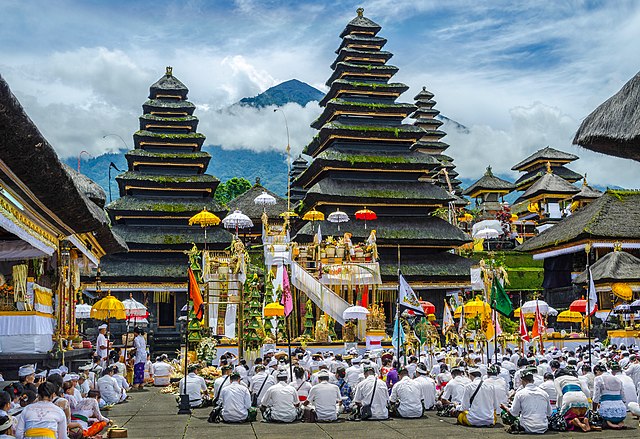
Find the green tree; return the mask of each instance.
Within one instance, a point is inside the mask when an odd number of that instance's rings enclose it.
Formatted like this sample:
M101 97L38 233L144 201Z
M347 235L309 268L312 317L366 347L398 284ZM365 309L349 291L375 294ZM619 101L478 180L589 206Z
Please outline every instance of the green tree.
M247 191L252 187L251 183L246 178L240 177L234 177L224 183L220 183L217 188L215 193L214 198L218 201L225 204L229 202Z

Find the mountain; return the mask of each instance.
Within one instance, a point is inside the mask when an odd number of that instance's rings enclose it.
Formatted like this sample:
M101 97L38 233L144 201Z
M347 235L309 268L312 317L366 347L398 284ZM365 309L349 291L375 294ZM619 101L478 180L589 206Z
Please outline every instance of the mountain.
M296 79L292 79L272 87L254 97L244 98L238 102L242 105L247 105L260 108L272 105L281 106L287 103L295 102L304 107L311 101L319 101L324 97L324 93L309 85Z

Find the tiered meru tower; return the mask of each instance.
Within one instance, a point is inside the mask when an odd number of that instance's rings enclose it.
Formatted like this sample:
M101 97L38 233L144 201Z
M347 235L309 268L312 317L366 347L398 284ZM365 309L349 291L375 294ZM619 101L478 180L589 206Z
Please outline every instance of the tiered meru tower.
M425 128L401 122L417 108L412 104L396 103L396 99L409 88L405 84L389 82L399 68L386 64L393 54L382 49L387 40L376 35L382 27L362 15L360 8L358 16L348 23L341 35L342 41L337 51L338 57L332 65L333 73L327 83L329 91L319 104L325 109L312 126L320 131L303 151L315 159L294 182L294 187L301 188L306 194L302 202L302 213L313 208L321 211L326 215L339 208L352 218L350 223L342 225L340 234L335 224L323 221L321 228L323 236L338 235L348 231L353 233L353 241L364 241L372 230L376 229L383 280L390 283L397 282L397 255L401 254L401 270L417 288L434 289L469 285L469 262L447 251L467 242L467 237L457 228L430 213L455 199L433 179L434 170L443 165L437 156L446 146L435 137L432 144L420 148L412 147L419 140L427 142ZM366 229L361 221L355 221L354 212L365 207L372 210L379 216ZM313 234L311 224L307 224L298 232L296 240L309 243Z
M139 295L143 292L154 293L153 297L162 299L155 309L151 299L149 304L152 316L156 318L159 326L175 327L176 312L185 302L186 281L187 257L184 252L190 249L194 243L204 248L204 234L200 226L188 226L189 218L205 208L222 218L227 211L212 198L220 180L205 173L211 156L200 150L206 137L197 131L198 119L193 114L196 106L187 100L188 88L172 74L172 69L167 67L166 74L150 87L149 99L143 105L143 113L140 119L140 130L133 135L135 148L127 153L128 171L116 176L121 196L106 207L114 229L129 245L129 253L103 258L101 264L102 288L128 297L129 291ZM223 249L231 243L232 235L219 226L207 230L207 249Z

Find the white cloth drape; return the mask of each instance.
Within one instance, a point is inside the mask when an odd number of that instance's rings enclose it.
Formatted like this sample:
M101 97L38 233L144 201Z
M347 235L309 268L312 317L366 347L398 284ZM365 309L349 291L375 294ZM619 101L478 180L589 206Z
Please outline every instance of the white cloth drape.
M225 318L225 332L224 336L231 339L236 337L236 324L237 304L228 304L226 309Z

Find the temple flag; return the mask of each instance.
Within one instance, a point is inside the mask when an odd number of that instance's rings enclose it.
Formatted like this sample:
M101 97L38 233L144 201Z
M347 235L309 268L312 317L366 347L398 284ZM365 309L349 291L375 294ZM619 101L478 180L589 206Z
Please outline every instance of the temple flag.
M588 302L589 308L587 311L587 315L591 316L597 311L598 307L598 298L590 266L589 269L589 289L588 294L589 300Z
M401 274L399 274L399 301L400 313L404 310L409 310L413 311L414 315L419 316L426 317L426 315L420 304L414 291Z
M451 310L445 298L444 304L443 323L442 321L443 332L446 332L447 330L455 325L451 311Z
M398 344L403 345L405 341L405 333L403 328L401 324L398 324L398 317L397 315L393 327L392 344L395 349L399 349Z
M202 320L204 313L204 304L198 283L195 277L195 274L190 267L188 270L188 285L189 297L193 302L195 315L198 320Z
M519 330L520 338L525 341L530 341L530 339L526 325L524 313L522 311L520 314L520 325Z
M293 310L293 303L291 291L291 287L287 270L286 271L286 267L283 271L283 288L282 286L283 291L281 300L281 304L284 306L284 310L285 318L289 316Z
M504 288L494 275L494 277L491 292L491 297L490 299L491 307L508 318L513 312L513 306L511 301Z

